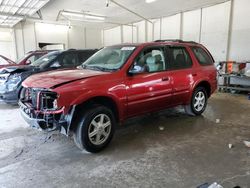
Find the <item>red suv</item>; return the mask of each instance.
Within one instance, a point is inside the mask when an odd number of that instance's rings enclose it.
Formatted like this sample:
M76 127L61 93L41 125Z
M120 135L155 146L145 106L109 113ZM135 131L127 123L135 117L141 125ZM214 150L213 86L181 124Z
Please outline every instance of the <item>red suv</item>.
M217 85L216 75L216 71L213 58L206 48L200 44L193 42L188 42L177 40L167 40L141 44L125 44L106 47L99 51L82 64L77 70L68 70L54 71L38 74L30 77L23 82L24 89L19 102L22 114L25 119L31 126L47 131L59 130L63 134L68 135L72 131L76 145L81 149L85 148L88 152L98 152L108 145L112 138L117 124L131 117L180 105L184 106L187 113L193 115L201 115L204 111L207 104L207 100L216 89Z

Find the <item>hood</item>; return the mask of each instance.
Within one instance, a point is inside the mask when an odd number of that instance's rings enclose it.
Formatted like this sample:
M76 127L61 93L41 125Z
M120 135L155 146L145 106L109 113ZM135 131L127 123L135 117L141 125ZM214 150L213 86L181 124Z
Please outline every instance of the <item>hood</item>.
M39 88L50 88L52 89L63 85L68 83L83 79L100 75L109 74L111 73L107 72L103 72L91 70L83 69L73 69L69 70L62 70L46 72L38 74L32 76L27 78L23 83L23 85L26 87Z
M34 69L34 68L33 66L23 65L21 66L11 66L5 67L0 69L0 74L11 73L19 73L27 71Z

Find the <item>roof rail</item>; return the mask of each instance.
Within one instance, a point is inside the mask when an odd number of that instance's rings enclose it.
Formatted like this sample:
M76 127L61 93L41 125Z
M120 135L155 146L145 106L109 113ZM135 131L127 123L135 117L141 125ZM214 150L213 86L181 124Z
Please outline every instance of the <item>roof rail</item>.
M163 39L161 40L156 40L153 42L173 42L184 43L188 43L199 44L197 42L193 41L184 41L180 39Z

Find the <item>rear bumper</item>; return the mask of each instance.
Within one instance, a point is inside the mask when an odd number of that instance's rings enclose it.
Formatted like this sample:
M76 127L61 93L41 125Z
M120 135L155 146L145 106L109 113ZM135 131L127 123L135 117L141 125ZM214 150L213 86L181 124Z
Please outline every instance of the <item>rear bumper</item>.
M21 114L24 119L32 128L48 132L59 130L62 134L66 134L68 129L68 123L65 118L65 117L62 113L52 114L44 114L33 109L27 104L26 104L21 101L18 102L18 103L20 107Z

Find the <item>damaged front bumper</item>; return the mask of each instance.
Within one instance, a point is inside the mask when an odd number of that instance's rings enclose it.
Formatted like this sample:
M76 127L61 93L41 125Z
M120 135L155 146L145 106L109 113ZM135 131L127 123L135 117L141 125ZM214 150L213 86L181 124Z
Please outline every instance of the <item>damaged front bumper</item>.
M10 91L10 89L9 91L6 84L8 83L4 82L0 82L0 102L3 103L12 104L16 104L18 103L18 99L19 93L21 89L21 86L19 86L15 89Z
M59 130L62 134L68 135L69 131L69 127L70 125L71 119L69 115L64 115L63 112L63 108L59 110L49 111L38 111L33 108L31 104L20 101L19 102L19 103L21 114L25 121L33 128L48 132Z
M13 104L17 104L18 102L18 91L12 91L8 92L4 91L0 91L0 102L2 103Z

